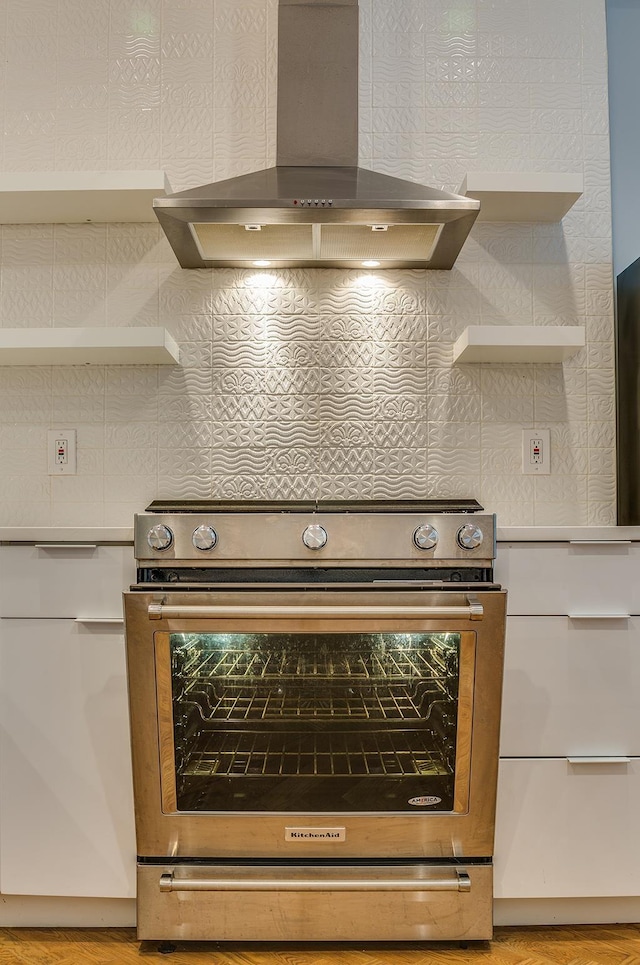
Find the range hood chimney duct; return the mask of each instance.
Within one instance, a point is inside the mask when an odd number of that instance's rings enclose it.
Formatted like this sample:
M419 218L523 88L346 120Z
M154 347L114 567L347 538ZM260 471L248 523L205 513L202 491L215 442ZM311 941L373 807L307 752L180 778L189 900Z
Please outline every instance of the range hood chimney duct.
M358 0L279 0L278 16L277 166L358 166L358 75L359 19Z
M358 167L358 69L359 19L358 0L278 0L278 38L277 156L275 167L155 199L153 208L183 268L272 266L277 267L310 267L451 268L480 210L478 201Z

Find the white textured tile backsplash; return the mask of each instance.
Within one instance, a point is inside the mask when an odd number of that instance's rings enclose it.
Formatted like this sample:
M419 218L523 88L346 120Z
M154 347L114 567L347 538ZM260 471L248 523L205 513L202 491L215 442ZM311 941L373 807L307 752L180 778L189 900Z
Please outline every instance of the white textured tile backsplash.
M5 327L165 325L181 345L182 367L0 367L1 521L2 525L124 525L155 496L294 497L475 496L506 525L611 524L615 514L613 325L604 0L456 0L361 0L360 158L363 165L456 192L467 170L578 172L584 175L585 193L561 224L477 224L452 272L303 270L280 272L182 271L156 225L3 225L0 234L0 325ZM269 166L275 159L276 0L32 0L0 3L0 167L2 171L164 169L175 190ZM452 344L467 324L491 324L586 325L588 346L563 365L452 365ZM52 478L46 474L45 431L56 422L78 428L78 477ZM521 428L534 425L551 429L552 475L536 478L521 474Z

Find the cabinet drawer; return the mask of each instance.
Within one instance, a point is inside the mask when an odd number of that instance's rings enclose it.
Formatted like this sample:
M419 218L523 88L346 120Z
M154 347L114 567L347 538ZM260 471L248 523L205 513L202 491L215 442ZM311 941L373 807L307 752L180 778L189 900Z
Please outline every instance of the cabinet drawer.
M7 617L70 617L85 616L118 618L122 616L121 592L135 581L135 563L132 546L104 545L94 547L65 545L36 546L32 545L0 546L0 615Z
M82 626L68 620L1 619L0 624L0 755L2 762L0 789L0 887L5 894L93 897L133 897L135 893L135 841L124 640L121 628L105 625Z
M630 896L640 894L640 837L637 826L640 803L640 760L636 758L627 763L570 764L566 759L501 760L499 771L494 878L496 898L545 898Z
M508 590L508 613L513 615L544 614L555 615L577 613L595 614L640 613L640 543L608 543L602 542L597 544L565 543L499 543L495 572L497 581Z
M501 755L505 757L552 757L570 755L640 755L640 618L579 620L566 617L537 617L509 616L507 622L501 732Z

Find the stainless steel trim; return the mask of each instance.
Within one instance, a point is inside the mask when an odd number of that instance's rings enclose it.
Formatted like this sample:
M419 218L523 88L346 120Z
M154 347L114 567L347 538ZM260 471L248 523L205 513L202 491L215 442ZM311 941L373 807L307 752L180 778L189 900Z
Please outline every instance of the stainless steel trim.
M158 886L160 873L174 872L175 876L240 878L245 872L242 867L222 868L213 863L195 869L170 862L166 864L137 864L138 897L137 936L140 941L149 940L239 942L245 949L247 942L275 942L290 949L297 942L333 942L348 943L352 949L354 942L423 942L439 940L489 940L492 936L492 867L489 863L451 866L429 864L393 869L369 864L353 868L348 872L356 877L388 877L420 879L449 878L459 867L471 880L471 892L398 890L376 891L225 891L161 892ZM321 877L326 869L318 864L301 868L287 866L285 877ZM249 869L252 878L280 875L279 869L269 866ZM330 879L336 875L333 869L328 869Z
M125 593L126 631L138 844L138 854L145 857L241 858L246 859L292 858L293 845L284 841L283 825L317 825L318 813L296 805L294 794L281 813L233 812L200 813L176 811L175 757L169 634L214 631L279 633L286 632L383 632L386 626L397 632L461 632L460 678L454 807L450 812L387 812L377 812L375 799L363 813L322 812L321 824L347 827L346 842L301 842L295 845L295 857L312 858L439 858L488 856L492 854L506 591L496 589L475 591L484 611L482 621L387 617L282 620L268 617L260 621L240 617L223 621L168 620L164 622L149 620L149 606L163 601L184 607L213 602L211 591L154 591ZM303 592L283 588L252 593L225 589L216 600L226 605L270 604L272 617L278 607L307 601L311 606L377 604L397 608L398 602L415 607L466 605L469 591L412 590L401 593L394 588L378 587L365 594L342 588L307 589ZM152 868L148 888L156 894L159 873L170 868ZM392 935L395 917L385 921L385 929ZM222 874L212 867L205 877ZM462 898L452 893L441 900Z
M276 877L256 879L201 878L197 879L180 878L176 879L172 873L161 874L158 889L162 892L219 891L261 891L322 892L345 891L412 891L416 892L439 891L469 892L471 888L470 876L464 871L456 870L451 878L422 879L404 878L317 879L280 879Z
M567 762L573 765L577 765L614 764L626 764L631 762L631 758L623 756L586 756L582 757L566 757Z
M458 724L455 765L454 812L459 815L467 813L470 797L471 739L476 673L476 638L481 633L493 639L490 613L489 622L475 632L470 629L460 632L460 663L458 697ZM156 659L155 666L162 810L165 815L177 814L176 763L175 758L170 647L170 632L152 632ZM372 740L370 731L366 751L355 734L348 755L357 771L358 763L371 762L371 755L377 755L376 766L381 768L380 773L385 773L385 754L394 747L393 738L384 742L384 747ZM336 854L348 850L350 857L358 853L350 848L353 841L353 829L350 824L349 836L345 825L345 839L297 839L296 852L311 849L318 854L330 850L338 841ZM244 743L242 751L243 765L255 774L254 763L258 768L266 753L268 758L273 750L278 753L278 743L282 738L275 731L265 747L262 745L254 762L253 757L255 737ZM402 767L406 773L413 773L412 751L403 737L401 746L396 749L404 759ZM336 748L330 739L322 745L321 754L331 756ZM310 828L314 821L308 814L304 817L296 815L294 819ZM344 825L344 815L333 815L329 822L339 826ZM429 756L421 745L419 758L424 764ZM228 756L227 761L217 773L229 773L226 769L232 758ZM345 748L339 743L338 753L341 758ZM432 755L432 763L438 765L437 755ZM306 774L307 779L313 779L315 772ZM400 761L394 752L397 766ZM272 621L268 621L267 633Z
M34 547L39 549L50 550L55 549L55 550L78 549L97 549L97 544L83 543L35 543Z
M228 605L210 605L176 606L160 604L149 604L148 615L150 620L177 619L231 618L296 617L318 618L369 617L422 617L426 619L458 619L481 620L483 616L483 606L479 603L470 601L468 606L357 606L267 605L242 606Z
M618 546L631 545L632 540L569 540L569 545L600 546Z
M96 617L75 617L73 622L86 625L124 625L124 618Z
M631 615L628 613L614 613L592 614L572 613L567 615L570 620L625 620L630 619Z
M472 550L460 548L456 538L458 531L469 519L468 514L409 513L403 514L377 513L374 522L368 513L310 512L210 513L198 514L196 522L214 528L219 539L207 560L213 566L327 565L338 566L424 566L427 559L430 565L461 567L465 566L490 567L496 554L494 514L473 515L473 522L483 533L482 545ZM135 519L135 556L141 565L184 566L197 559L197 566L203 565L203 552L193 547L192 538L195 523L193 514L175 512L159 516L154 513L138 514ZM307 549L300 540L300 533L311 524L322 525L328 536L327 544L320 552ZM158 525L159 519L173 532L173 546L163 550L151 550L147 541L148 530ZM418 526L433 526L438 532L438 543L430 550L419 549L412 539Z
M357 0L337 4L317 1L311 5L307 0L281 0L278 6L278 58L276 163L281 166L302 165L358 165L358 73L359 13ZM300 42L302 37L311 39L312 43Z

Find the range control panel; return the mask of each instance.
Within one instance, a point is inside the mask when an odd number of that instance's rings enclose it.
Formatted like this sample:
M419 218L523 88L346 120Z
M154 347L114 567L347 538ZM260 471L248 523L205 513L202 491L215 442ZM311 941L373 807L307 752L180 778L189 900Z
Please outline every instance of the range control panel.
M203 562L207 560L255 563L262 561L323 561L335 563L357 562L405 562L488 561L495 559L495 516L488 514L438 514L294 513L268 513L164 514L146 513L135 516L135 557L140 561L178 560Z

